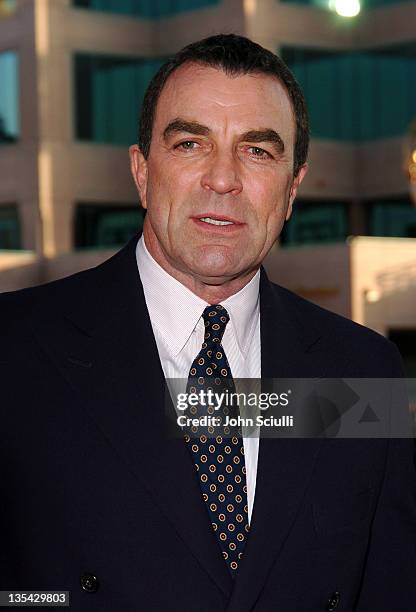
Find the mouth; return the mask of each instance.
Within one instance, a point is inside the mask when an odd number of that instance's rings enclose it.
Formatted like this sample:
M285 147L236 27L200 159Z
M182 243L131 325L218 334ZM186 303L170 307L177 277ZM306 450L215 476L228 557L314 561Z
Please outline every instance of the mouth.
M218 231L227 232L234 231L241 228L244 224L237 220L227 216L222 216L211 214L204 214L197 217L192 218L195 223L199 226L208 229L214 229Z
M200 221L214 225L222 226L229 225L233 225L234 223L230 221L222 220L218 219L214 219L210 217L199 218Z

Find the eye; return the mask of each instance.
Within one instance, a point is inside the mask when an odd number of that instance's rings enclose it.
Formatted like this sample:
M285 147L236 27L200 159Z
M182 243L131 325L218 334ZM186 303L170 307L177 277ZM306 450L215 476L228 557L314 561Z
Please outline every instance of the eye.
M179 143L174 146L174 149L181 149L185 151L191 151L195 149L197 144L195 141L190 140L186 140Z
M270 153L269 153L263 149L257 146L250 146L249 149L254 157L261 158L259 159L264 159L271 158L272 157Z

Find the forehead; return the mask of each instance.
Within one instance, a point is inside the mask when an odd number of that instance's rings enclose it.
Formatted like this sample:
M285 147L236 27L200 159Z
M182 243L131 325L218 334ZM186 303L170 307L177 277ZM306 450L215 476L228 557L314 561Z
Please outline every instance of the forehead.
M222 122L232 123L244 129L271 127L282 133L293 134L295 125L293 110L289 96L285 88L276 77L259 73L254 73L229 77L223 70L189 63L179 67L168 79L160 95L157 105L154 128L161 132L170 120L179 116L186 119L197 120L211 128L220 127ZM214 125L208 125L211 121Z

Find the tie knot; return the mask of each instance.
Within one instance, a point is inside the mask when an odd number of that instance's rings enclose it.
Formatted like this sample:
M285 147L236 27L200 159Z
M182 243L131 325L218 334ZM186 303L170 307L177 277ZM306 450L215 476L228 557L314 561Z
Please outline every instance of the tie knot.
M205 328L205 332L204 339L207 343L212 342L217 343L221 343L224 332L229 319L229 315L226 309L221 304L215 305L206 306L202 315L204 320Z

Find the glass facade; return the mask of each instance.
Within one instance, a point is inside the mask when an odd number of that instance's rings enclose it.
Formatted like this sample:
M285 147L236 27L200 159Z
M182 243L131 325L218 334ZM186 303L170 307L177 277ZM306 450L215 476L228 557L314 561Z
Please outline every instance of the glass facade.
M77 139L105 143L127 145L137 141L138 123L139 112L147 85L164 60L160 58L154 59L131 58L84 54L76 54L74 59L75 75L75 135Z
M363 52L332 52L301 48L285 47L280 50L280 55L293 71L304 92L308 104L312 137L345 141L364 141L404 135L415 115L416 103L416 43Z
M16 205L0 205L0 250L6 249L17 250L21 248L20 231L20 227L18 213Z
M159 18L172 16L179 13L208 7L218 5L221 0L73 0L73 7L106 12L122 15L133 16L141 18Z
M416 207L412 205L409 199L399 198L401 199L390 199L388 200L369 202L369 234L375 236L398 237L411 237L416 238Z
M75 235L74 244L75 248L103 248L123 245L136 233L142 228L144 216L144 210L139 207L139 205L134 206L126 204L101 204L79 203L76 208L75 215Z
M0 52L0 144L12 143L18 140L19 134L19 98L18 75L18 55L13 51Z
M322 243L331 243L343 241L349 234L348 207L346 203L330 201L316 201L296 200L291 218L286 223L283 229L280 239L281 243L285 246L291 246L308 245Z

